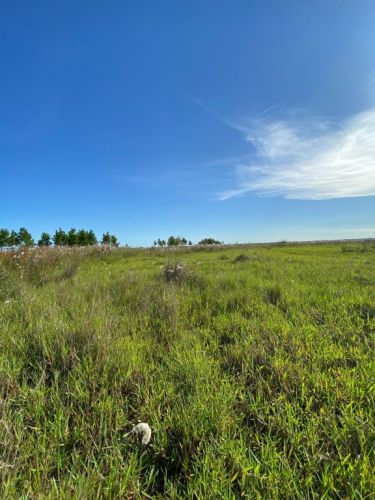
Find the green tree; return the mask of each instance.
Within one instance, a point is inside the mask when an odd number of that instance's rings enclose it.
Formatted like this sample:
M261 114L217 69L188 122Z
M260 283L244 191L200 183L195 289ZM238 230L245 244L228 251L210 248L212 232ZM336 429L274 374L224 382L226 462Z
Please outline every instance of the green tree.
M65 232L60 228L57 230L56 230L54 235L53 238L54 245L58 246L62 246L67 245L67 236Z
M111 236L109 232L107 231L105 234L104 232L101 240L101 244L104 245L109 245L111 242Z
M223 243L219 241L214 239L215 238L205 238L198 242L199 245L217 245Z
M101 244L104 245L108 245L116 247L120 246L117 238L115 235L111 235L109 232L105 232L107 233L104 233L101 240Z
M9 237L10 235L8 230L4 228L2 229L0 229L0 249L4 248L2 247L7 247L9 244Z
M43 232L41 235L40 239L38 241L38 246L49 246L52 244L50 234L46 232Z
M110 245L116 247L120 246L119 245L119 243L116 236L115 235L111 235L110 240Z
M67 234L67 243L69 246L73 246L77 244L77 235L76 230L75 228L71 228Z
M13 230L12 230L8 238L8 246L12 247L20 244L19 236L17 232Z
M34 241L31 234L30 234L26 228L22 227L21 227L18 233L18 238L20 246L21 245L28 246L32 246L34 245Z
M93 230L89 230L87 233L87 237L86 244L89 245L93 245L97 244L97 239L95 234Z
M88 232L83 229L80 229L77 234L76 237L76 244L80 246L86 246L88 243Z
M186 245L187 243L187 242L186 238L178 236L179 237L171 236L170 236L167 241L167 245L170 246L175 246Z
M154 241L154 246L157 246L162 247L166 246L166 241L159 238L158 239Z

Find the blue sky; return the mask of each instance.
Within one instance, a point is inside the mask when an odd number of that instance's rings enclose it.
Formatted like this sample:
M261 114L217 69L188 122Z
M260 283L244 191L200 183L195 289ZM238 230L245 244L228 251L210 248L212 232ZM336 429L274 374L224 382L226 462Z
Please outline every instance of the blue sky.
M229 242L375 237L375 4L372 0L262 1L235 0L143 1L2 1L0 27L0 227L17 228L25 224L37 239L41 231L75 227L93 228L99 235L108 229L129 245L150 245L155 238L179 234L195 241L208 235Z

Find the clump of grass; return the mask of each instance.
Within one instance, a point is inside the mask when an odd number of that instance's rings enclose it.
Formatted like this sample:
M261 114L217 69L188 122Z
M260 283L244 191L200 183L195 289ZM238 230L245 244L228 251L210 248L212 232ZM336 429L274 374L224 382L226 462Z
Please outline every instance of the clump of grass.
M280 286L279 287L278 285L267 288L265 293L266 297L266 299L269 303L273 305L277 305L280 303L282 296L282 291Z
M180 284L188 282L192 278L193 274L192 270L183 262L177 262L169 261L163 268L162 273L165 283L171 283Z
M186 285L191 288L198 290L203 293L206 287L206 283L205 279L201 276L197 275L189 265L184 262L178 261L180 262L171 261L162 267L162 278L165 283L170 284L174 284L180 286Z
M70 279L75 275L77 271L79 266L79 262L78 261L72 262L67 264L65 268L61 274L59 278L60 279L65 280Z
M249 256L246 255L242 253L235 257L234 262L236 263L245 262L249 260Z

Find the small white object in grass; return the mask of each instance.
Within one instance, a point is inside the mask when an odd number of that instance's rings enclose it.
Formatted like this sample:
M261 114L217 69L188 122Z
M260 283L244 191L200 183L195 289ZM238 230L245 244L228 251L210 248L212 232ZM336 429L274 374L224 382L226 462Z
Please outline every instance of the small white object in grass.
M142 434L142 445L146 445L150 442L151 438L151 430L150 426L146 423L138 423L132 430L132 432L138 434Z

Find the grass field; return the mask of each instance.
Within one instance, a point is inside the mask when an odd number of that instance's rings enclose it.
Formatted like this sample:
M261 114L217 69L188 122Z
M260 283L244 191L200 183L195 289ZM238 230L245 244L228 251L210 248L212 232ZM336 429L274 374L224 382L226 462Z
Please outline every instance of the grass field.
M369 244L287 245L165 250L47 249L0 254L0 498L7 498L344 498L374 498L374 402L375 248ZM145 446L130 432L137 422L147 422L152 430L151 443Z

